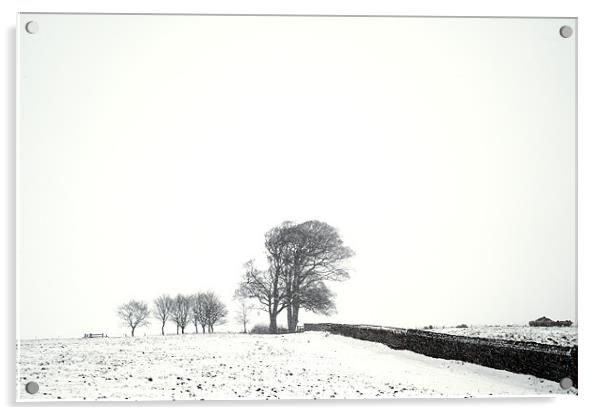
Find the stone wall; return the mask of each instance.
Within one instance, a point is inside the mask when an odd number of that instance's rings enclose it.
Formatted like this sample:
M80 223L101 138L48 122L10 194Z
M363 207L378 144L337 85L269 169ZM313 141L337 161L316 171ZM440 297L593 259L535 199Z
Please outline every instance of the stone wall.
M420 330L358 325L330 324L307 324L303 325L305 331L323 331L369 341L379 342L395 349L409 350L418 353L436 358L457 360L517 373L527 374L554 381L567 377L571 378L576 388L578 384L577 367L577 347L565 347L528 342L480 338L452 335Z

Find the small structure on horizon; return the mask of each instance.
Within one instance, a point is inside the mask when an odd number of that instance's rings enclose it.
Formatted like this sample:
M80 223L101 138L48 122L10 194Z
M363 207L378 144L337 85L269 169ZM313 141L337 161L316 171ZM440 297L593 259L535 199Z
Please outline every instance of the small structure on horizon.
M84 336L84 338L104 338L109 336L103 333L85 333Z
M559 321L555 321L544 316L529 322L529 326L536 327L567 327L572 326L573 322L569 320Z

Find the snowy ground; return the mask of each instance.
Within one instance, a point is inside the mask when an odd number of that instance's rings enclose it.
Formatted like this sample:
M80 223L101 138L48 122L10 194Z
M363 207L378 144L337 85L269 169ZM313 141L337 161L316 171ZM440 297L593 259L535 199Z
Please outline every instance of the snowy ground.
M535 327L514 325L512 326L473 326L466 328L436 328L431 331L456 335L475 337L491 338L524 341L529 341L546 344L565 346L572 346L577 345L577 327Z
M35 340L21 342L17 391L17 400L117 400L266 399L390 398L415 396L434 397L447 396L464 397L499 395L567 394L555 382L483 367L473 364L431 358L408 351L396 351L380 344L319 332L307 332L287 335L253 335L227 334L85 339ZM37 394L28 396L23 387L29 381L36 381L41 387Z

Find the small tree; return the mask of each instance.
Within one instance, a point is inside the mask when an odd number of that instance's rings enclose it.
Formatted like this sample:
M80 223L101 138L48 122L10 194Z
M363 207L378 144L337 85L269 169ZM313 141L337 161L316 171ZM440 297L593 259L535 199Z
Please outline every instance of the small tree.
M176 324L178 329L177 332L183 334L184 334L185 328L189 323L191 318L191 304L190 297L180 294L178 294L174 299L173 304L173 308L171 314L171 318Z
M251 307L248 303L245 298L239 298L239 306L235 318L238 323L242 324L243 328L243 333L247 334L247 326L250 321L250 313Z
M213 333L215 325L223 324L227 315L227 310L226 306L213 291L208 291L202 296L203 306L203 318L206 323L207 327L209 333Z
M173 306L174 302L170 296L166 295L162 295L154 300L154 313L155 317L161 321L161 334L164 335L164 328L166 323L169 319L172 313Z
M127 326L131 328L131 335L133 338L136 327L147 325L150 312L148 306L145 302L141 301L130 300L128 303L124 303L118 308L117 313L119 317L124 323Z
M201 325L203 333L205 333L206 322L204 308L204 293L199 292L191 297L191 310L193 321L195 327L195 331L198 335L198 326Z
M199 324L201 325L203 334L205 334L208 329L209 323L209 313L208 309L209 305L209 300L206 291L198 294L197 298L199 310L198 309L199 314L198 319L199 317Z

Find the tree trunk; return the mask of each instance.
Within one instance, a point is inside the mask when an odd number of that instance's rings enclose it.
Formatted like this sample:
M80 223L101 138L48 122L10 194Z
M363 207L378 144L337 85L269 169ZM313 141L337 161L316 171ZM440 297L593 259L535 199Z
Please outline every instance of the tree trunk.
M206 330L205 325L201 325L202 329L202 333L205 334L206 332Z
M286 293L287 304L286 308L287 316L287 327L289 332L293 332L292 323L292 313L293 291L293 287L292 285L293 281L291 281L289 276L289 279L287 280Z
M131 336L134 337L134 335L135 327L132 327L131 330Z
M181 328L181 333L183 336L185 328L183 325Z
M162 323L162 327L161 334L164 335L164 331L165 323L165 322Z
M198 334L198 324L195 323L195 333Z
M293 304L292 319L292 324L293 324L292 328L292 332L296 332L297 326L298 325L299 309L300 308L298 302Z
M246 334L247 332L246 324L246 320L243 320L243 333Z
M293 309L291 304L290 304L286 307L287 311L287 325L289 333L292 332L294 332L295 327L293 325Z
M180 332L180 327L181 326L177 325L177 333L179 336Z
M273 312L271 312L270 315L270 319L269 332L272 334L276 334L277 332L277 315Z

